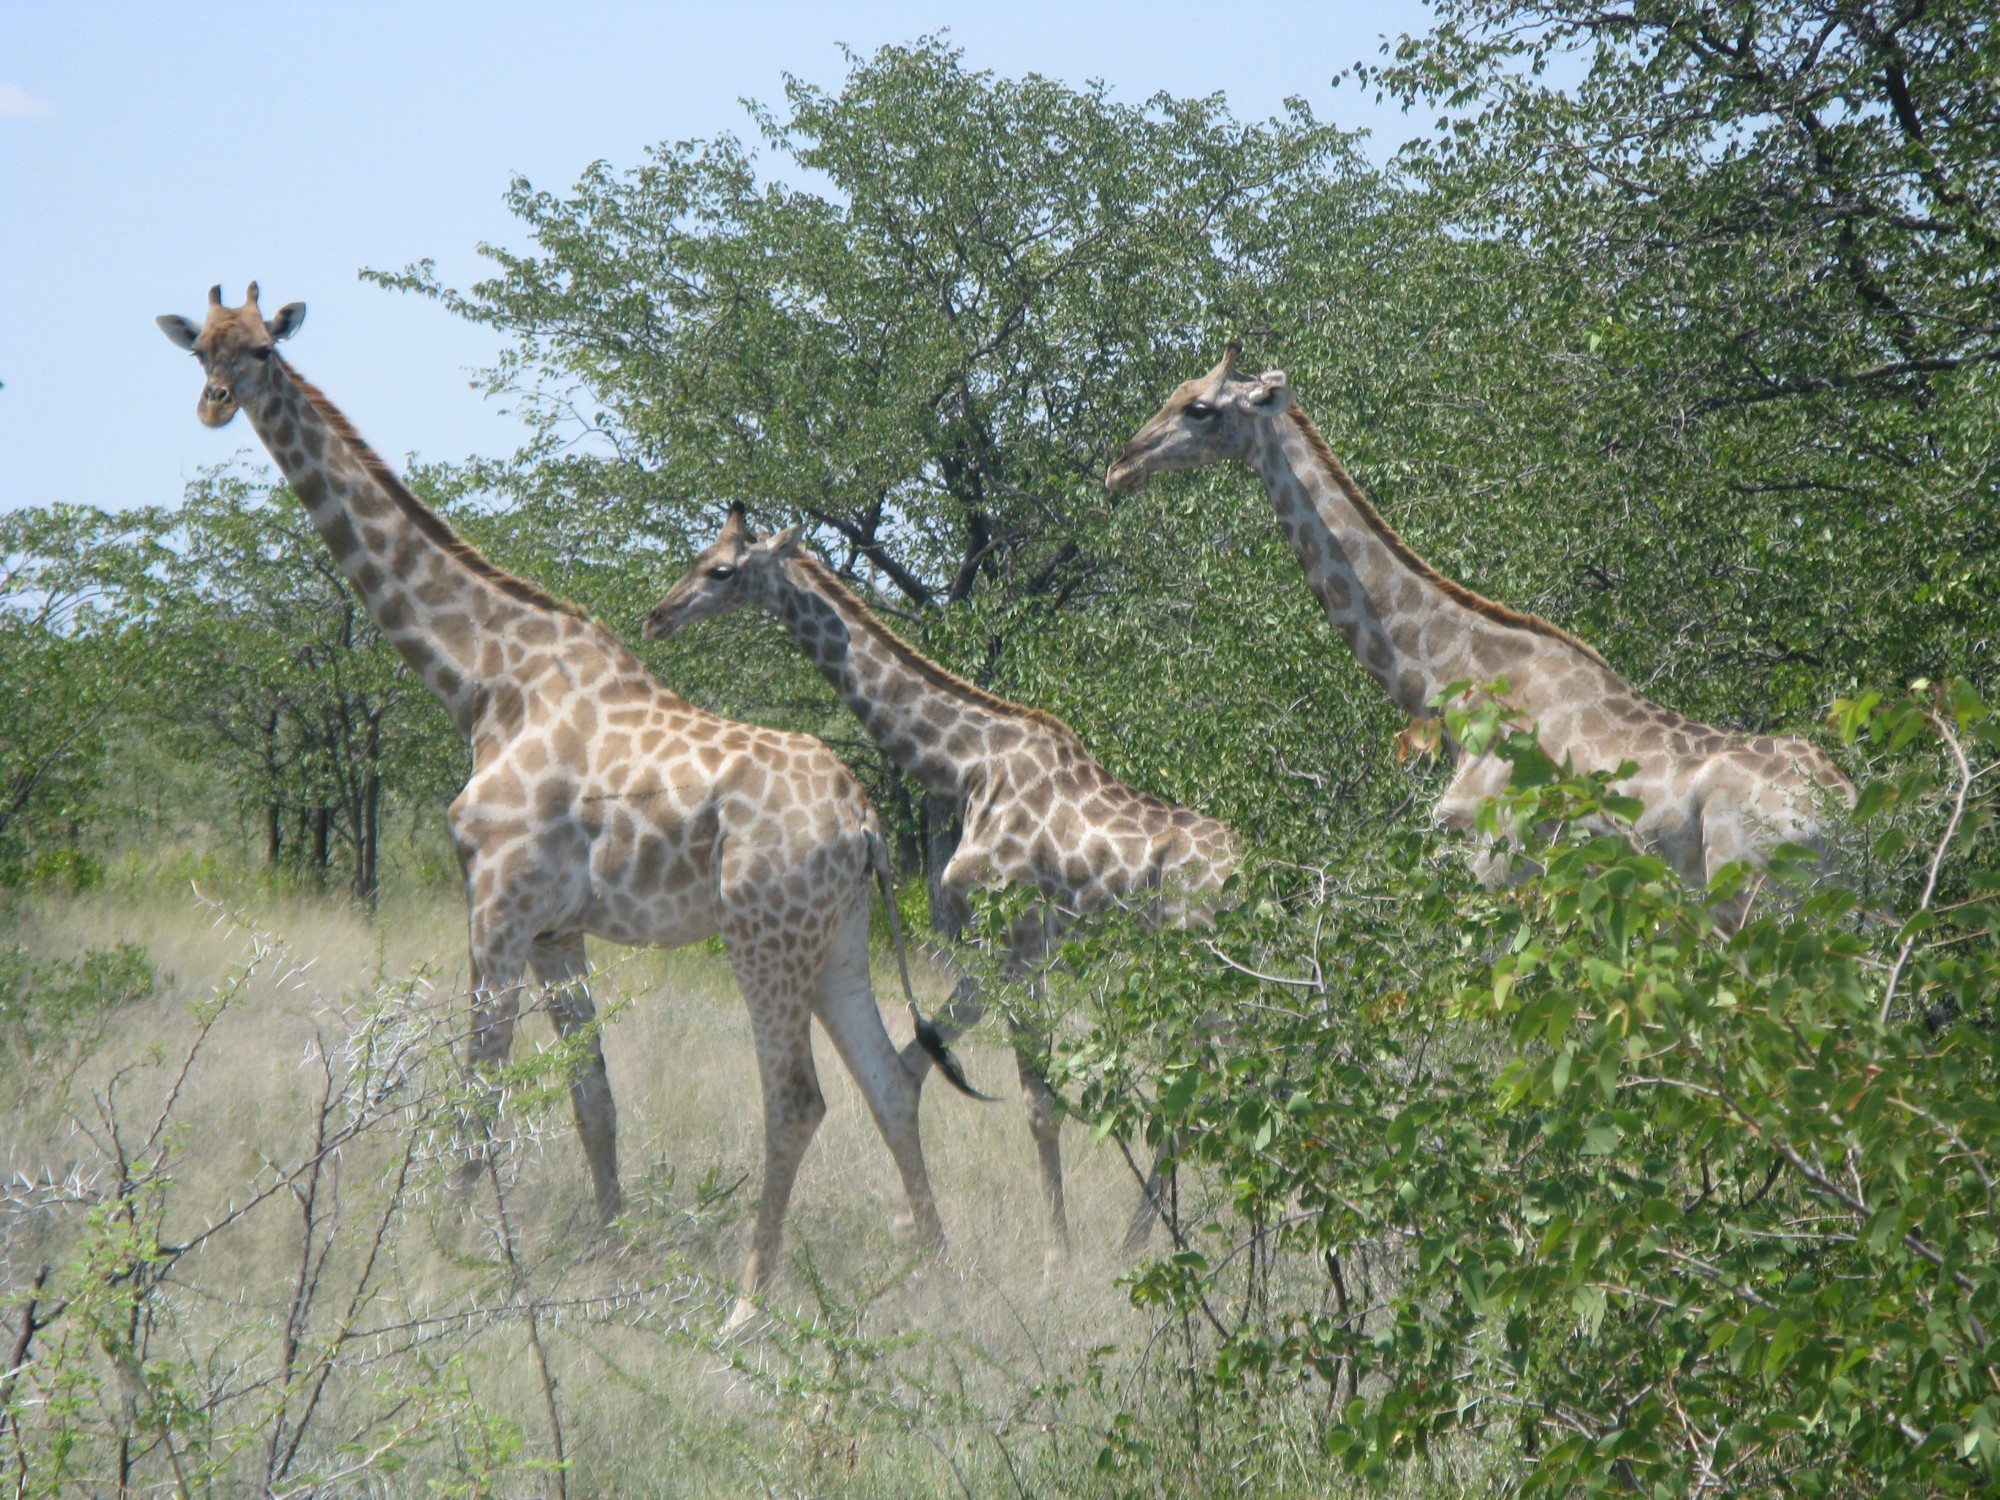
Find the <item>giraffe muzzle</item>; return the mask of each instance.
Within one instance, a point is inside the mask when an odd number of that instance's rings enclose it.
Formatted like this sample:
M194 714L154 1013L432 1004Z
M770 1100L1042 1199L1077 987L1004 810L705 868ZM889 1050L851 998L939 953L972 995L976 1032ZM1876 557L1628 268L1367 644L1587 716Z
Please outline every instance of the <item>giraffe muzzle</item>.
M212 428L219 428L228 424L236 414L239 405L231 390L212 384L205 386L197 405L197 417L205 425Z
M1116 492L1135 488L1144 477L1138 462L1140 455L1129 443L1116 454L1105 474L1106 489Z

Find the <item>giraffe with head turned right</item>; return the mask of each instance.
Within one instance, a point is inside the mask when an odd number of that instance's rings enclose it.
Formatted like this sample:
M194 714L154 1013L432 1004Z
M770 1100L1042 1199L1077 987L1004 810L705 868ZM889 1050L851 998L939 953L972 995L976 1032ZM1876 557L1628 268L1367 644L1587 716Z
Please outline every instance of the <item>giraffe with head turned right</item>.
M1251 374L1238 368L1240 346L1233 341L1212 371L1182 384L1112 460L1105 479L1111 490L1131 489L1156 473L1241 459L1254 469L1330 622L1365 670L1413 720L1435 718L1438 698L1451 684L1506 681L1510 708L1528 718L1545 753L1585 771L1636 765L1618 789L1645 804L1635 830L1688 882L1701 888L1732 861L1760 864L1781 841L1823 846L1827 804L1853 805L1853 787L1822 751L1805 739L1733 733L1685 718L1638 693L1590 645L1539 617L1497 604L1444 577L1412 551L1367 499L1300 408L1282 371ZM1506 786L1508 762L1459 748L1454 779L1434 810L1446 828L1471 830L1478 801ZM1741 896L1715 909L1718 924L1732 928L1742 917ZM1505 874L1505 862L1488 850L1477 863L1489 880Z
M869 875L887 880L886 853L874 811L848 769L817 739L719 719L667 691L623 644L581 610L494 566L413 495L323 393L299 376L275 349L303 323L302 302L262 317L254 282L242 307L226 307L215 287L203 324L168 314L158 324L203 367L199 420L218 428L244 410L377 626L443 706L471 750L473 773L447 814L467 893L473 1016L468 1061L482 1072L507 1058L528 967L545 983L555 1024L581 1043L571 1093L602 1218L619 1212L613 1106L585 979L585 933L627 944L679 946L719 933L748 1006L762 1089L765 1135L764 1180L735 1323L773 1277L785 1213L801 1158L824 1113L809 1031L817 1017L860 1087L903 1180L912 1224L923 1243L943 1242L918 1135L919 1082L891 1044L870 989L868 935Z
M758 537L736 503L719 534L646 619L642 633L651 640L728 611L757 606L774 613L889 759L959 811L963 834L939 882L945 899L965 916L972 890L1022 886L1038 891L1044 900L1013 926L1006 964L1016 978L1032 976L1055 935L1067 922L1114 904L1144 904L1153 920L1178 924L1204 921L1238 858L1235 834L1221 822L1128 786L1109 772L1062 719L997 697L934 662L886 626L822 561L801 549L802 527ZM1054 1095L1026 1046L1017 1043L1017 1065L1039 1159L1053 1261L1067 1250L1069 1238ZM1143 1246L1157 1209L1157 1164L1126 1233L1128 1251ZM953 1028L972 1025L984 1011L976 1001L961 1000L946 1012ZM906 1047L905 1059L921 1070L924 1060Z

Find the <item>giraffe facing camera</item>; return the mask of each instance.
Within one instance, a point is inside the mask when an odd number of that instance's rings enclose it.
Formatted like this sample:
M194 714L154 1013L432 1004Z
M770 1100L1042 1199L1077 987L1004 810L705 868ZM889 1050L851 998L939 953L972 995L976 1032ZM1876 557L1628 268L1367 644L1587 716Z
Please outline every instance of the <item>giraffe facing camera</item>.
M868 947L869 881L888 869L879 822L854 777L820 740L726 720L691 705L658 683L624 645L582 611L492 564L409 491L331 402L275 353L305 316L297 302L264 319L253 283L244 305L229 309L214 288L204 324L169 315L159 325L205 372L198 415L213 427L244 411L379 628L438 700L472 750L473 773L447 814L468 900L472 1008L469 1063L488 1072L508 1056L528 967L543 985L558 1030L584 1037L570 1091L602 1219L620 1212L613 1106L585 979L585 933L632 945L683 946L719 932L748 1007L762 1088L765 1134L764 1181L734 1323L748 1318L775 1271L785 1212L802 1155L825 1113L808 1028L816 1016L856 1081L900 1172L918 1241L939 1246L943 1238L918 1135L919 1082L889 1039L870 988ZM458 1182L467 1187L490 1165L477 1145Z

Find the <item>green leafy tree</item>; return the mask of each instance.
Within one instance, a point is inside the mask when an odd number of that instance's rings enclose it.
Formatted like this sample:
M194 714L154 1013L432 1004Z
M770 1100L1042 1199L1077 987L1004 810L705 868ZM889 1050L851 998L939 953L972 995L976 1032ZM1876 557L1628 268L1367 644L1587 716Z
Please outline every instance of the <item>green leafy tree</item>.
M1259 126L1235 123L1219 98L1116 104L1105 89L970 71L944 42L928 40L855 58L838 92L788 81L785 113L752 111L767 150L801 177L791 184L762 177L750 150L731 136L656 148L631 172L595 164L565 197L517 181L508 200L535 244L529 253L487 247L497 273L462 292L439 284L427 265L375 279L424 294L517 338L492 381L538 394L542 441L503 482L549 553L565 554L580 527L597 553L636 559L575 587L627 628L657 598L667 567L705 543L727 498L746 498L761 524L809 523L836 568L880 585L883 603L929 652L1004 693L1060 674L1038 659L1052 614L1112 610L1133 596L1132 531L1109 532L1101 476L1109 454L1163 388L1244 311L1238 291L1262 275L1263 223L1270 206L1329 168L1357 171L1345 140L1303 112ZM700 648L675 652L671 679L721 708L764 718L803 700L818 714L786 718L867 753L796 663L745 671L745 653L727 651L727 673L705 665ZM878 766L869 775L893 813L901 791Z
M142 646L103 583L106 562L145 545L143 521L78 507L14 511L0 518L0 696L7 704L7 729L0 737L0 883L38 872L53 877L87 878L92 865L80 842L101 776L107 738L129 700Z
M378 632L292 494L227 469L197 480L180 509L160 518L168 529L161 560L132 582L131 604L160 640L162 666L152 702L156 726L186 759L219 763L264 833L266 857L324 882L336 853L344 851L350 894L371 906L379 890L384 806L393 799L433 803L443 794L460 755L449 725Z
M107 745L141 760L158 755L183 768L198 806L186 816L212 822L219 801L260 832L266 860L324 884L336 862L346 865L349 893L371 905L378 889L384 816L395 806L433 806L446 794L462 755L448 725L378 634L293 496L236 470L223 468L192 483L182 505L111 513L72 507L15 512L4 520L9 605L0 615L0 668L19 684L20 728L6 739L8 801L0 810L0 838L14 867L73 845L88 818L119 811L102 804Z

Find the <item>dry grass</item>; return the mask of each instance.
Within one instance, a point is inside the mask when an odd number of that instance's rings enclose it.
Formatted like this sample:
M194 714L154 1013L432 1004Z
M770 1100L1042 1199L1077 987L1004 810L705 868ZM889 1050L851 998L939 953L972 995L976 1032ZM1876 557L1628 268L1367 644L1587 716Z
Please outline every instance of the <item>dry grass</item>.
M1041 1195L1007 1050L975 1036L961 1050L974 1077L1008 1102L982 1107L936 1084L926 1089L923 1138L952 1249L946 1261L916 1265L890 1228L901 1194L892 1164L837 1056L815 1033L828 1114L800 1177L787 1228L794 1260L772 1300L779 1315L864 1340L849 1356L770 1335L729 1350L715 1342L717 1306L700 1296L641 1318L579 1315L555 1324L548 1340L570 1459L570 1493L923 1492L936 1488L1003 1493L1039 1487L1018 1464L1088 1468L1098 1440L1088 1421L1064 1439L1059 1399L1033 1391L1084 1371L1092 1349L1118 1344L1126 1389L1148 1378L1137 1355L1157 1329L1126 1303L1113 1254L1135 1191L1122 1154L1074 1129L1065 1135L1077 1255L1055 1276L1044 1275ZM591 1228L587 1174L565 1107L548 1108L515 1158L509 1196L526 1276L537 1298L605 1297L676 1270L732 1278L741 1262L761 1160L758 1095L746 1017L719 949L635 953L592 944L596 998L611 1013L602 1039L620 1112L622 1166L633 1208L624 1232L608 1240ZM182 1232L248 1191L271 1161L296 1158L305 1144L317 1071L306 1065L316 1030L338 1029L343 1005L393 977L428 970L442 996L463 987L462 913L448 897L399 904L373 926L326 902L264 896L238 914L252 928L282 936L298 965L267 961L220 1020L189 1077L176 1115L186 1135L173 1190ZM42 899L22 919L19 940L48 955L129 940L146 947L164 981L156 998L128 1008L64 1088L40 1066L0 1077L0 1171L60 1174L91 1151L72 1124L123 1070L119 1109L136 1119L154 1108L172 1068L130 1069L147 1057L177 1057L192 1029L188 1010L245 960L248 937L181 890ZM278 1325L298 1259L296 1215L274 1212L248 1221L193 1262L183 1294L190 1344L204 1319L246 1341ZM502 1296L483 1205L431 1193L394 1238L389 1300L405 1310ZM549 1425L539 1379L516 1324L456 1347L479 1399L518 1423L530 1455L548 1454ZM18 1287L28 1261L63 1252L61 1229L15 1224L0 1273ZM383 1147L343 1163L357 1200L379 1187L394 1154ZM516 1049L546 1046L553 1035L544 1017L525 1018ZM739 1188L718 1206L700 1201L703 1182ZM878 997L898 995L892 966L876 972ZM884 1006L892 1037L908 1034L900 1006ZM946 977L924 971L919 991L941 996ZM847 1356L854 1380L823 1378Z

